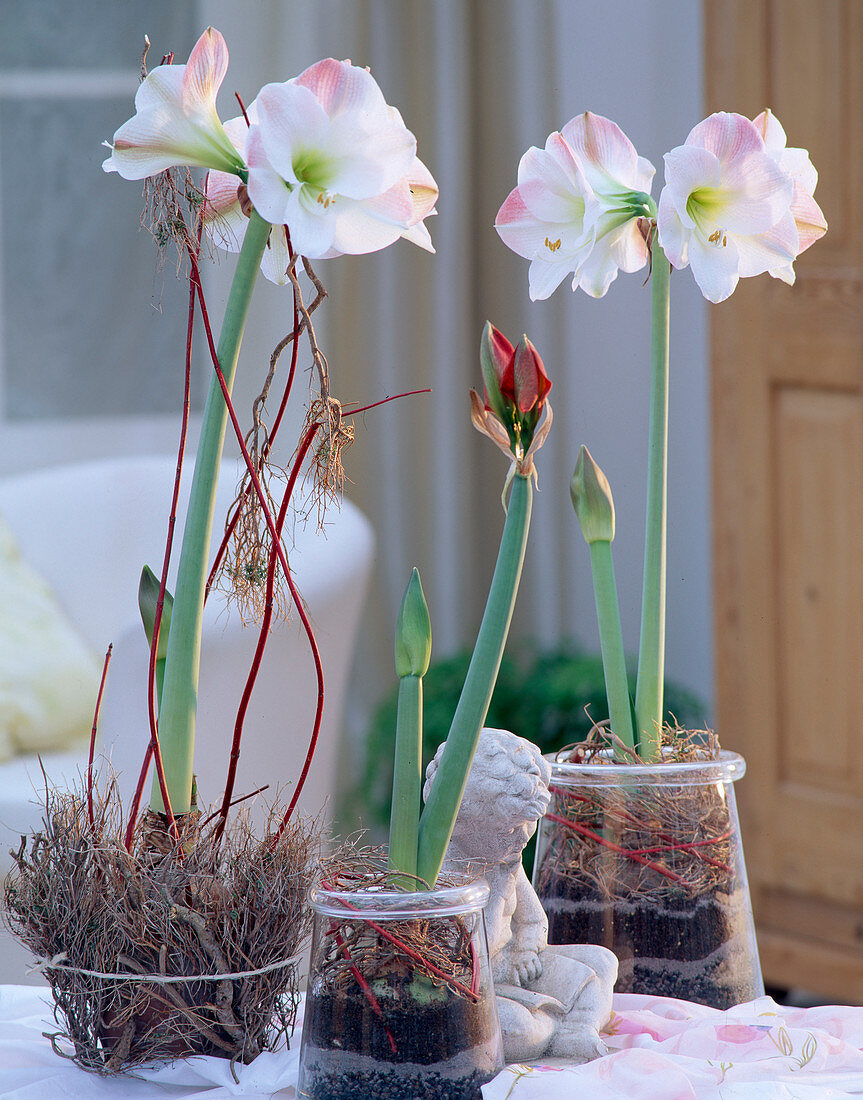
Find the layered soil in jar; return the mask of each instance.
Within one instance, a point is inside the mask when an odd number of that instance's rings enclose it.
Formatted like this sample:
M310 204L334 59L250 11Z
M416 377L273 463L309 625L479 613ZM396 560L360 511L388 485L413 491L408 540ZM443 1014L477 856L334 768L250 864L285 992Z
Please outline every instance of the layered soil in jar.
M381 1015L376 1012L367 993L358 986L343 991L310 993L306 1007L307 1021L304 1042L304 1095L313 1100L481 1100L480 1086L498 1073L498 1038L495 1013L486 998L470 999L443 988L426 987L418 996L415 981L389 982L385 991L378 987L374 996Z
M732 894L718 892L694 897L670 894L660 898L611 898L598 896L589 884L565 877L552 877L542 901L549 918L549 943L587 943L604 945L616 953L620 966L615 991L677 998L724 1009L757 997L761 991L750 962L748 947L748 899L742 890Z

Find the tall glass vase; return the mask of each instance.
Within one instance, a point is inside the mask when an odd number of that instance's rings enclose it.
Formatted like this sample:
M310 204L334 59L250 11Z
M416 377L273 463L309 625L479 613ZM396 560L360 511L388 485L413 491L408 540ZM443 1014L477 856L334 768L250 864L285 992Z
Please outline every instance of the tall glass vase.
M762 995L763 991L733 785L745 772L745 761L736 753L721 751L715 759L642 765L613 763L606 753L587 763L553 762L552 800L540 828L533 882L549 920L549 943L592 943L607 946L618 956L620 967L616 991L675 997L723 1009Z

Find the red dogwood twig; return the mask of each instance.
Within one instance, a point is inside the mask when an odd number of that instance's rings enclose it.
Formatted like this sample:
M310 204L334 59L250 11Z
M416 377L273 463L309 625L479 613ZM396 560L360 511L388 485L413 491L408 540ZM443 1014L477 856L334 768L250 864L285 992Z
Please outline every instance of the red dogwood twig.
M93 768L95 752L95 746L100 708L113 648L113 642L108 646L105 656L94 711L89 748L87 778L87 792L88 816L91 829L95 828L93 801Z
M547 818L568 828L636 862L648 867L669 878L681 884L685 883L685 879L681 876L660 864L650 860L603 837L587 827L571 821L557 814L547 813Z
M258 675L269 632L272 616L275 573L277 556L272 546L269 556L266 586L265 610L260 627L259 636L252 664L245 687L236 719L227 779L221 808L219 814L220 819L214 832L215 840L219 838L224 830L233 792L240 753L240 746L244 721L254 685ZM281 540L281 534L299 471L321 423L315 422L309 426L297 452L276 522L277 537Z

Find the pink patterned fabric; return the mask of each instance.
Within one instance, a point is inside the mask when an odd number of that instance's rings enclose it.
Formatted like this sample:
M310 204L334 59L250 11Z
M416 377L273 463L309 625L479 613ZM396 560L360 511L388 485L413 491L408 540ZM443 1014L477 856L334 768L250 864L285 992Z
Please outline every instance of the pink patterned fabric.
M578 1068L563 1062L509 1067L482 1089L484 1100L751 1100L828 1100L863 1095L863 1007L782 1008L768 997L723 1012L672 999L616 995L612 1020L605 1036L611 1054ZM53 1052L44 1032L53 1030L46 988L0 986L0 1096L6 1100L138 1100L171 1097L175 1100L290 1100L296 1096L299 1029L292 1043L294 1050L263 1054L249 1066L235 1066L239 1082L232 1078L228 1061L202 1057L139 1071L135 1077L102 1078L86 1073Z
M863 1095L863 1008L834 1006L803 1009L781 1007L767 997L723 1011L676 1000L627 994L615 995L613 1016L603 1036L610 1050L609 1056L576 1068L559 1061L546 1065L510 1066L483 1090L484 1100L560 1100L581 1096L596 1100L781 1100L814 1100Z

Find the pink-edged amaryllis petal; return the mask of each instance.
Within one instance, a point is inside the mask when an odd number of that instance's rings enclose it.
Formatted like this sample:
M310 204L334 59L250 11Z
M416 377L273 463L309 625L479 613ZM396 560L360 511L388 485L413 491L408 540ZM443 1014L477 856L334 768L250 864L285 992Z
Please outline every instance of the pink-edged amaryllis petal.
M210 26L201 36L193 48L185 68L183 83L183 102L187 109L192 110L200 103L215 103L216 94L227 72L229 57L227 45L223 36Z
M438 190L430 171L416 158L416 142L396 109L388 106L372 75L348 62L325 59L287 83L267 85L257 96L258 120L251 130L248 147L248 193L259 214L274 223L287 225L295 251L311 258L375 251L403 237L433 252L423 218L433 213Z
M766 150L791 178L795 186L790 210L798 232L798 255L807 249L827 231L827 222L814 196L818 180L818 174L806 149L787 147L786 132L771 110L767 109L754 119L753 123L763 139ZM778 264L768 270L771 275L789 283L794 282L793 257L792 262Z
M627 191L649 192L655 170L650 162L639 156L633 144L617 124L608 119L590 112L584 112L565 125L560 132L578 158L591 186L598 195L612 195Z
M684 144L665 155L666 184L660 196L657 224L660 242L674 268L690 266L703 295L712 302L722 301L733 292L739 279L765 273L784 277L800 249L799 232L791 209L796 189L792 178L766 146L759 128L743 116L719 111L694 127Z
M236 174L243 170L244 163L225 131L216 111L215 97L226 71L228 55L224 39L218 31L208 27L193 49L188 65L161 65L154 69L140 85L135 98L136 115L117 130L110 144L111 154L102 164L106 172L116 171L125 179L142 179L177 165L198 166Z
M334 119L343 114L354 117L371 116L389 109L380 88L368 70L351 64L349 60L341 62L328 57L312 65L296 78L295 83L309 89L329 117Z

